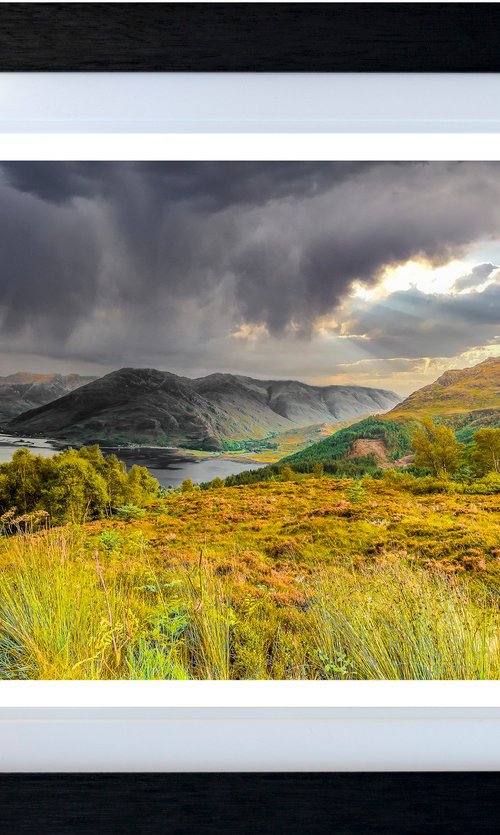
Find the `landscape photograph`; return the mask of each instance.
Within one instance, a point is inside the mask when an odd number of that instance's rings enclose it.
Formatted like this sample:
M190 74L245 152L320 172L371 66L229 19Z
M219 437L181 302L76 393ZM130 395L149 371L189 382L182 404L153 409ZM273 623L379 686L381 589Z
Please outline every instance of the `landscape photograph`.
M0 680L499 680L500 667L500 162L41 162L0 162Z

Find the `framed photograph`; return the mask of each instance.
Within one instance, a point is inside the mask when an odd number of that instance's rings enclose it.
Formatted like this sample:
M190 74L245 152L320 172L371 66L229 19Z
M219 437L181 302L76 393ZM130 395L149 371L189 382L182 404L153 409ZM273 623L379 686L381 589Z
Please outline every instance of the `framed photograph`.
M241 4L162 4L142 13L137 4L124 4L144 39L155 28L143 68L158 74L128 73L122 56L131 30L110 43L110 66L104 67L103 32L123 4L93 4L100 31L91 30L88 3L72 7L89 49L70 66L70 53L59 35L69 23L66 4L6 4L6 29L22 13L43 34L53 24L57 44L51 73L18 73L23 54L30 69L42 69L22 30L20 51L5 56L0 123L0 522L0 649L1 793L7 824L34 831L19 801L35 803L43 831L163 832L167 810L174 832L325 831L334 814L338 832L434 832L438 805L449 831L497 832L500 641L500 324L499 147L498 76L474 73L484 68L476 50L456 52L456 74L352 73L354 4L273 4L255 8L251 40L265 23L290 27L289 46L309 13L320 58L309 73L299 55L273 69L263 56L256 75L229 49L226 74L210 53L205 29L199 37L200 67L175 59L190 14L204 16L208 30L239 40ZM400 4L355 4L380 10L379 27L418 21L416 46L446 9L417 3L406 18ZM361 69L418 69L381 46L379 66L363 41ZM325 21L345 32L344 48L326 52ZM432 36L424 69L439 72L442 40ZM500 15L494 3L473 34ZM465 21L478 18L447 4L448 13ZM446 37L464 46L459 23Z

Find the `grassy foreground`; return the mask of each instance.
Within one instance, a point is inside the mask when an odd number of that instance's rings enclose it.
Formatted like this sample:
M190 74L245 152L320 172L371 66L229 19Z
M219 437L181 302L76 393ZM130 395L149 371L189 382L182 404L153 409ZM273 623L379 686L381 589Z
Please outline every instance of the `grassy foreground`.
M33 679L494 679L500 678L500 556L499 495L433 493L420 495L387 479L358 481L302 476L295 480L174 493L154 503L141 518L111 518L84 524L44 529L44 516L5 520L11 534L0 539L0 678Z

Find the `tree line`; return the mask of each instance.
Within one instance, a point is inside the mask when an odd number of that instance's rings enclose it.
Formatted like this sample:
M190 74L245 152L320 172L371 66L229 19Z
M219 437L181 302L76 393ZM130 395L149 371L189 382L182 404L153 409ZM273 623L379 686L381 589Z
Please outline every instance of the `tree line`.
M431 419L423 419L410 438L405 452L414 452L414 462L404 470L415 476L431 476L438 480L461 479L480 479L492 473L500 475L500 428L482 428L475 432L470 443L465 444L458 441L453 428L442 424L435 424ZM224 481L220 479L199 485L201 489L211 489L223 486L236 486L272 480L289 480L294 475L309 474L317 477L324 474L336 477L359 478L365 475L380 477L385 471L380 468L373 454L345 459L337 458L320 461L306 459L304 450L304 460L295 460L295 456L259 469L247 470L227 477ZM185 483L183 490L192 489L192 484Z
M2 514L15 512L19 515L41 511L47 513L52 523L75 522L80 523L89 519L101 518L115 511L129 507L144 507L159 495L160 487L157 481L146 468L135 465L128 471L124 462L118 459L114 454L104 457L98 445L78 449L68 449L49 458L33 455L28 449L22 448L16 450L11 461L0 465L0 509Z
M473 436L470 444L466 445L457 441L454 430L443 424L436 425L431 419L424 419L412 438L412 446L415 453L414 467L425 470L436 477L445 479L450 478L463 468L464 474L480 478L492 472L500 474L500 429L492 428L483 428L476 431Z

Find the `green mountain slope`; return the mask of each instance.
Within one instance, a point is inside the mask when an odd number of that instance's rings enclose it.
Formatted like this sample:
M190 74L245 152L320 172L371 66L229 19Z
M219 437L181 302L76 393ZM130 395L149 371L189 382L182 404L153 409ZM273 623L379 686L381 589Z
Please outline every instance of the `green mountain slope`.
M415 427L415 420L401 421L388 420L381 417L370 417L336 432L332 435L309 447L283 459L280 463L295 464L306 464L323 463L348 457L357 441L363 440L382 442L388 461L397 460L409 452L411 436ZM366 445L366 455L374 454L378 446L374 445Z
M500 357L492 357L474 366L460 370L448 370L431 384L416 391L392 409L389 415L402 417L427 415L435 417L443 416L451 420L455 418L459 421L464 414L500 409Z
M281 460L280 464L300 465L331 462L339 459L372 454L380 466L387 466L408 454L411 446L411 437L420 419L426 416L455 427L458 440L468 442L477 429L487 426L500 428L500 358L491 358L471 368L448 371L433 383L418 390L386 414L367 418L338 431L323 440Z

